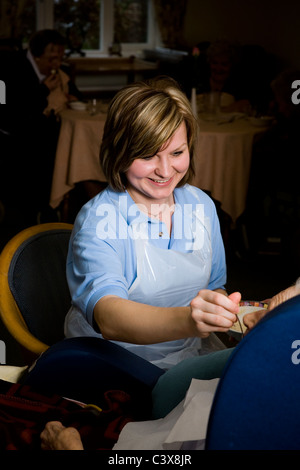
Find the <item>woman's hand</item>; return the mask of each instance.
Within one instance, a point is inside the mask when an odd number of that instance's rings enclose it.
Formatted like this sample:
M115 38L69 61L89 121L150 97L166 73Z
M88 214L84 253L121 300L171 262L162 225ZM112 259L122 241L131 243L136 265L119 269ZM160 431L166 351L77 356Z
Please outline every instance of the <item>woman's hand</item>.
M194 321L200 337L208 337L211 332L225 332L229 330L236 321L237 317L236 316L239 310L239 303L241 299L241 295L239 292L235 292L227 296L220 292L205 289L198 292L198 294L191 302L191 316Z
M83 446L79 432L73 427L64 427L61 422L56 421L52 421L47 423L44 429L41 434L41 448L44 450L83 450Z

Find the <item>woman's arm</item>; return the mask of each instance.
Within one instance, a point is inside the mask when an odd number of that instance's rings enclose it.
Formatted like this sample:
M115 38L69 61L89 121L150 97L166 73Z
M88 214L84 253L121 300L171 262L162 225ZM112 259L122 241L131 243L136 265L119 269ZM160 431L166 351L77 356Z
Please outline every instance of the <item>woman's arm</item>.
M196 335L194 324L190 316L190 307L157 307L135 302L115 296L106 296L98 301L94 309L94 318L104 338L112 340L129 342L135 344L152 344L167 341L174 340Z
M104 338L111 340L128 342L136 344L151 344L197 336L205 337L214 331L227 331L236 320L236 315L241 294L237 294L238 300L233 295L226 297L223 292L201 290L189 307L156 307L135 302L115 296L106 296L99 300L94 309L94 318Z

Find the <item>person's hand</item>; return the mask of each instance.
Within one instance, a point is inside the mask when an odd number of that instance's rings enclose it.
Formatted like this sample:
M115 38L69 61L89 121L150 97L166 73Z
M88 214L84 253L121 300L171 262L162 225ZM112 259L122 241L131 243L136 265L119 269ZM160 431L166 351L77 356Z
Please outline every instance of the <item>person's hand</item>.
M300 285L294 285L280 292L273 297L268 301L268 309L265 309L246 314L243 318L243 323L248 329L246 333L250 330L269 312L279 305L293 297L300 294Z
M48 77L47 76L43 82L47 87L50 91L51 91L60 86L61 85L61 81L58 73L51 73Z
M47 423L45 427L40 436L41 438L41 448L44 450L83 450L83 446L79 432L73 427L67 427L63 426L61 422L56 421L52 421Z
M247 329L244 334L247 334L263 317L268 313L269 309L268 307L268 309L264 309L255 311L244 315L243 320L244 325L248 328Z
M239 292L235 292L227 296L219 292L206 289L199 291L198 295L191 301L191 316L194 321L199 336L203 338L208 337L211 332L225 332L229 330L236 321L237 317L236 316L239 310L239 303L241 299L241 295Z

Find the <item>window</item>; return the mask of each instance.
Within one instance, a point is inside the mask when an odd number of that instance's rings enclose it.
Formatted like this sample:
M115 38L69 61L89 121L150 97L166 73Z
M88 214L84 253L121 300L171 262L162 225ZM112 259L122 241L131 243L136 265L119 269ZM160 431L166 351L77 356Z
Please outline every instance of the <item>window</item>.
M61 32L67 39L67 48L77 50L83 49L88 50L96 50L101 49L100 33L101 29L101 0L54 0L53 11L53 23L54 28Z
M114 36L116 42L128 44L133 43L147 43L148 39L148 19L149 15L148 8L148 0L133 1L131 2L119 0L114 0Z
M37 0L37 29L52 28L58 29L67 39L69 48L75 52L82 50L89 56L109 54L113 45L120 44L123 55L138 54L144 49L151 49L160 45L158 30L154 18L154 9L151 0ZM30 4L35 0L26 0Z

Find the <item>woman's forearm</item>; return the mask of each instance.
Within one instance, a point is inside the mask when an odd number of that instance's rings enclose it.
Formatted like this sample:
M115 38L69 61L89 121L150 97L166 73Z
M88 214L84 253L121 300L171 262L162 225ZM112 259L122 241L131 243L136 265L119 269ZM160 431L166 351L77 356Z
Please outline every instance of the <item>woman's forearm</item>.
M122 341L137 344L150 344L180 339L187 337L199 335L191 316L191 311L190 307L157 307L139 303L113 296L106 296L99 300L94 309L94 318L104 338L111 340Z
M214 331L227 331L236 320L236 313L238 313L238 305L241 297L240 293L232 293L228 297L223 289L218 289L214 291L203 289L196 296L188 307L158 307L135 302L115 296L106 296L99 300L94 309L94 319L105 339L140 344L151 344L193 337L205 337Z

